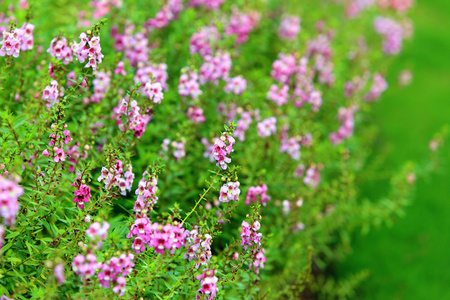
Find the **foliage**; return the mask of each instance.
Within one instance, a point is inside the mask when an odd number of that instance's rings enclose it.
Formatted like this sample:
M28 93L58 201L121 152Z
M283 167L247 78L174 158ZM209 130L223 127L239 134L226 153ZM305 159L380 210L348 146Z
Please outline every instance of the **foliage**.
M307 1L300 6L296 1L203 1L152 3L137 1L93 1L90 7L68 1L36 2L28 7L9 7L1 25L5 30L3 46L20 41L20 55L6 52L1 62L1 179L0 183L4 238L1 254L0 294L19 299L36 298L110 298L115 297L161 299L197 297L201 299L351 297L354 286L368 275L364 271L338 283L330 274L330 267L349 250L350 234L356 230L366 230L401 215L410 198L416 176L427 173L431 167L407 163L402 169L391 174L391 188L378 202L360 198L358 186L376 177L367 163L377 131L371 124L370 110L387 86L383 75L411 29L403 7L366 4L355 13L352 1ZM34 24L34 48L25 48L30 38L26 24ZM67 19L45 17L44 11L72 15ZM433 139L438 149L443 138ZM434 151L430 162L438 158Z

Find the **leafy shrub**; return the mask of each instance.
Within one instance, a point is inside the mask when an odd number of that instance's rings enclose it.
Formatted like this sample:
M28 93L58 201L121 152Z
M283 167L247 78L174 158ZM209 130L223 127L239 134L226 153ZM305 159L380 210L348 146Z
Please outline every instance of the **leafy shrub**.
M380 174L372 172L378 161L370 156L377 132L370 119L370 109L389 86L384 77L392 60L411 33L411 24L405 15L411 1L278 1L170 0L163 3L112 0L92 1L89 5L61 0L3 5L0 28L3 33L1 48L1 174L0 181L1 248L0 293L7 299L113 298L148 299L196 298L200 299L325 298L352 296L354 286L368 275L364 272L338 282L332 275L332 264L349 251L350 233L393 220L408 202L416 176L433 168L409 163L391 176L392 190L380 192L380 202L360 198L360 187ZM440 135L432 143L442 143ZM431 162L438 158L433 151Z

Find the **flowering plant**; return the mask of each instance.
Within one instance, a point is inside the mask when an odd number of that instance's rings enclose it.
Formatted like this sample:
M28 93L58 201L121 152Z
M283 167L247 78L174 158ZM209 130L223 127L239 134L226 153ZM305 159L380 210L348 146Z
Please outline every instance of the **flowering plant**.
M360 185L371 178L368 155L375 139L369 112L388 87L385 77L389 64L413 30L406 14L411 1L307 1L299 6L296 1L277 1L171 0L154 3L115 0L93 1L88 5L72 3L71 11L82 10L56 27L43 22L46 11L58 11L64 1L52 1L51 7L33 6L23 0L19 4L6 7L0 17L0 100L1 112L0 149L0 291L3 299L107 299L117 297L129 299L169 299L178 298L215 299L331 296L323 287L332 283L325 270L348 249L350 232L392 220L408 202L416 177L430 170L410 164L391 174L392 190L380 201L361 200L358 194ZM432 160L438 159L437 151L444 135L434 138ZM363 276L346 285L350 291Z

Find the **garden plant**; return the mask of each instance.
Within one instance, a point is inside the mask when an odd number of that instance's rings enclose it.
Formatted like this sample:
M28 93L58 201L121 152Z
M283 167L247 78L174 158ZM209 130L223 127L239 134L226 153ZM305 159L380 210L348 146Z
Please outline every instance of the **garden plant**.
M380 199L364 199L359 190L367 182L386 174L374 171L380 162L371 152L378 132L369 114L390 84L385 79L391 64L413 33L413 23L408 17L411 0L250 0L166 0L22 1L0 1L0 123L0 296L6 299L341 299L353 296L355 287L368 275L364 271L347 278L335 278L333 264L350 251L351 234L391 221L401 215L413 192L416 178L435 169L445 130L430 138L430 156L425 163L405 162L404 169L389 170L391 189L380 192ZM407 70L401 75L401 83L407 84L411 75Z

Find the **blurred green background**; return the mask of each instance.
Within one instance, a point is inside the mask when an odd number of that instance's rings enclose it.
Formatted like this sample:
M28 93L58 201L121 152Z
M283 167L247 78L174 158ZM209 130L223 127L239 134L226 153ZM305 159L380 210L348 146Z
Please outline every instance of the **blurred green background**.
M372 275L359 286L356 299L450 299L450 179L450 145L444 145L443 152L446 158L439 171L428 178L418 180L416 198L406 210L406 216L400 219L390 228L384 227L378 230L373 230L366 236L354 235L353 251L338 267L338 276L345 276L363 269L369 269ZM380 127L380 140L375 151L379 155L386 155L386 163L391 167L399 167L406 160L424 161L428 151L428 142L444 124L450 124L450 0L420 0L416 2L412 17L415 25L414 40L406 45L403 53L391 68L389 76L390 87L376 107L375 112L375 121ZM413 70L413 84L407 87L399 87L396 83L399 72L405 67ZM378 189L384 189L383 185L366 188L366 196L372 198Z

